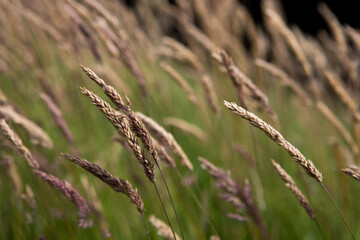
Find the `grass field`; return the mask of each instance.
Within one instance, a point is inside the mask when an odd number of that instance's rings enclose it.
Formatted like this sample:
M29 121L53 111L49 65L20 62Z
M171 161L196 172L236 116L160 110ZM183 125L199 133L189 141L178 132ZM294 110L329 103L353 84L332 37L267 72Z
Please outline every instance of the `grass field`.
M173 5L164 0L154 1L139 1L130 8L121 1L59 0L54 2L39 0L32 4L22 0L0 2L0 158L0 239L174 239L162 205L162 200L177 239L354 239L360 235L360 226L357 215L360 211L358 204L360 185L359 155L360 113L358 106L360 39L360 31L340 24L325 4L318 9L329 25L330 33L322 32L317 39L285 24L281 11L272 0L264 1L262 7L266 24L263 28L254 22L244 6L232 0L216 3L212 1L178 1ZM60 153L68 153L96 164L114 175L110 176L97 168L91 173L66 158ZM285 183L274 168L272 158L294 179ZM95 72L107 85L101 86L87 76L85 66ZM138 112L150 117L166 130L165 134L144 120ZM234 113L224 105L224 101L237 103L244 115ZM156 152L160 155L159 164L173 201L173 206L156 162ZM152 166L155 170L155 185L143 171ZM150 220L153 215L167 225L158 228ZM111 105L105 105L94 100L86 88ZM129 201L138 195L142 198L143 208ZM246 117L252 113L266 122L260 123ZM134 189L128 189L117 177L128 180ZM165 155L177 165L167 164ZM274 127L284 138L273 131L268 124ZM173 207L177 211L181 231ZM109 85L117 91L111 93Z

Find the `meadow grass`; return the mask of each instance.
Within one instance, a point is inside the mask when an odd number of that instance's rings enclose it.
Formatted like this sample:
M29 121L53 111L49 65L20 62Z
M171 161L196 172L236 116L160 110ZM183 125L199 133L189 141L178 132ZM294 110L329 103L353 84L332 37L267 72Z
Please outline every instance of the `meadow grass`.
M331 27L333 36L323 35L320 40L287 26L274 2L265 0L262 6L269 23L263 28L255 24L244 6L236 1L206 5L201 1L177 1L177 6L161 1L150 3L141 1L131 8L120 2L107 2L100 6L96 0L64 0L51 3L41 0L31 7L24 1L1 1L0 6L1 47L0 52L0 200L0 239L105 239L175 239L208 239L212 236L227 239L353 239L360 235L360 225L357 219L359 191L359 147L358 71L353 68L359 61L358 30L340 24L323 4L319 9ZM245 48L244 38L251 39L249 50ZM329 46L339 50L342 54L335 55ZM171 26L177 31L179 35L171 35ZM239 147L248 151L245 155L238 152ZM252 23L247 25L242 23L245 18ZM81 166L77 167L66 158Z

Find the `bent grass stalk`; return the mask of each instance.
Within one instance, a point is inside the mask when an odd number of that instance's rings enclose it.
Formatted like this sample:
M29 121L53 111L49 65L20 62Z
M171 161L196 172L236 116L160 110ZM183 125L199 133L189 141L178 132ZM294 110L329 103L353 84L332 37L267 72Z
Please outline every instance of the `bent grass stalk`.
M308 201L296 184L290 175L282 168L280 164L271 159L272 164L277 172L285 183L286 187L293 193L307 213L312 220L316 221L316 218L314 213Z
M56 177L45 172L39 170L40 166L36 159L35 159L30 151L22 142L20 138L9 126L4 119L0 119L0 131L11 141L21 157L24 158L34 174L38 177L43 180L62 193L66 197L78 208L79 212L79 226L85 228L92 226L92 220L86 218L90 215L90 211L86 201L68 182L60 180Z
M268 239L268 233L265 225L258 208L254 202L251 192L252 192L251 188L247 180L244 186L234 181L230 176L230 172L227 172L211 163L204 158L200 157L198 159L201 163L201 167L208 172L215 181L217 183L216 187L223 189L227 193L231 195L240 199L249 212L250 215L257 227L263 239Z
M165 178L160 167L159 162L159 156L157 150L154 146L152 138L144 124L142 120L131 109L131 104L130 99L126 97L127 102L126 106L123 99L119 93L111 86L106 84L105 81L98 77L91 69L81 65L82 70L86 73L88 77L101 87L110 100L116 105L117 109L124 113L128 117L130 126L129 130L122 132L133 132L137 137L141 139L145 149L151 154L156 165L160 173L162 180L163 180L175 214L181 233L183 240L184 236L178 215L174 204ZM156 189L157 189L155 182L155 175L152 181ZM115 116L116 122L119 116ZM133 137L133 141L136 141L135 137ZM146 164L151 164L148 160ZM170 227L171 225L169 220ZM153 170L153 163L152 168Z
M167 117L163 120L166 126L167 125L172 126L176 128L177 128L185 133L186 133L195 137L199 140L203 142L207 142L208 141L206 133L204 131L194 124L188 122L182 119L174 117Z
M95 94L85 88L81 88L82 93L89 98L92 103L102 112L113 125L117 130L120 136L123 136L132 150L139 163L143 166L145 174L149 180L154 186L163 209L169 224L171 228L172 226L164 205L156 185L155 180L155 171L154 166L146 157L141 149L140 145L139 145L135 136L130 127L129 121L126 116L120 114L113 109L112 109L110 105Z
M335 202L333 198L323 183L323 178L322 174L315 166L310 160L306 159L304 155L296 148L283 137L277 130L254 114L248 111L243 108L236 105L236 103L231 103L224 100L224 104L227 108L248 121L252 125L260 129L267 135L275 142L286 150L289 154L297 163L301 165L308 175L318 181L336 209L347 228L353 239L356 239L350 227L342 213Z
M143 218L144 212L144 205L142 200L137 190L133 188L131 184L127 180L119 178L114 176L106 170L102 168L96 164L90 162L77 156L73 156L66 153L62 153L61 155L81 167L95 176L108 185L116 192L122 193L130 199L131 203L135 205L140 216L142 221L144 222L144 227L146 235L149 240L148 231Z
M24 116L16 112L14 108L10 105L1 106L0 104L0 118L4 118L6 120L10 122L12 122L20 126L25 129L29 136L32 143L49 149L53 148L53 142L46 132L35 123Z

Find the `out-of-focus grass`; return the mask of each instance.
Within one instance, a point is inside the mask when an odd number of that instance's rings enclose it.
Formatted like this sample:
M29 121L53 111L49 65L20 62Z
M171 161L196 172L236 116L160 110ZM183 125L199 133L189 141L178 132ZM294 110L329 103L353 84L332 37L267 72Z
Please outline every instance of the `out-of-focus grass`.
M203 143L174 128L168 128L182 147L194 165L194 173L190 173L177 161L178 171L168 167L163 168L185 235L187 239L207 239L216 233L223 239L259 239L254 222L239 222L226 217L227 212L234 212L234 208L219 197L221 191L214 186L214 180L199 166L198 156L205 157L216 165L230 171L234 180L242 183L247 177L252 185L255 202L261 207L261 212L272 239L321 239L321 234L315 223L311 221L292 194L286 188L280 178L273 169L269 160L274 157L294 179L310 201L320 224L325 239L348 239L349 235L330 201L317 183L306 175L284 150L271 141L267 136L221 106L223 100L236 100L235 92L227 76L215 70L212 71L221 110L220 116L216 116L209 108L198 77L187 67L174 63L174 67L179 70L195 90L201 102L199 109L189 102L185 93L161 70L156 62L150 61L146 56L138 55L138 59L145 74L150 95L146 98L141 95L134 78L124 67L113 69L128 87L133 110L143 112L162 124L163 117L174 116L197 125L208 134L209 142ZM80 92L79 87L84 85L106 99L101 90L82 73L79 64L84 64L95 70L99 65L88 53L78 56L63 55L53 43L47 41L44 36L36 32L32 37L33 41L31 47L38 57L43 71L47 73L53 88L60 100L60 107L74 137L80 156L105 168L115 175L129 180L139 191L145 205L145 219L151 239L160 239L147 219L151 213L164 220L165 218L153 187L147 180L135 158L120 145L111 139L117 133L108 121ZM42 127L54 142L54 150L48 150L32 145L24 131L18 126L12 125L35 156L46 159L50 173L71 183L84 197L89 197L80 180L84 176L95 189L103 208L103 212L113 239L145 239L145 234L139 215L127 198L114 192L107 186L79 167L59 156L59 152L71 152L71 148L61 134L38 95L42 90L37 78L36 69L21 70L21 55L18 62L14 63L14 78L0 73L0 88L19 111ZM77 209L58 192L34 176L24 161L2 144L5 140L1 137L0 156L10 155L14 158L23 184L32 187L37 205L33 210L20 195L16 194L5 164L0 169L0 239L37 239L41 236L51 239L103 239L97 218L94 214L94 226L88 229L77 228ZM281 125L280 132L309 158L324 173L324 182L343 212L355 234L360 234L360 226L357 220L359 191L360 185L347 177L350 191L348 204L343 203L340 180L333 147L329 142L331 138L337 135L315 108L305 106L274 79L265 74L262 78L252 74L252 80L263 88L280 119ZM242 143L256 157L256 169L232 149L235 143ZM159 188L175 230L179 232L164 185L158 176ZM196 176L196 184L188 187L183 185L182 177ZM347 120L343 109L339 108L337 113L343 120ZM105 58L103 64L113 66L110 59ZM255 112L266 120L270 121L266 114ZM115 82L114 87L122 94L123 90ZM207 67L215 68L215 64Z
M329 201L316 183L305 175L284 150L268 139L265 135L222 107L221 116L216 117L208 108L197 78L188 79L195 89L201 100L201 108L197 108L188 101L186 96L158 66L144 61L142 68L151 70L156 81L149 87L150 95L148 99L143 99L135 85L132 77L122 71L116 71L131 89L130 98L133 104L133 109L149 115L160 123L165 116L175 116L200 126L208 135L209 141L204 144L176 129L169 129L188 155L194 165L194 174L198 183L189 187L183 186L181 178L175 170L167 167L163 169L178 211L185 235L189 239L204 239L217 232L223 239L248 239L256 236L256 229L251 221L241 223L226 217L226 213L234 210L218 196L220 192L214 185L209 175L200 167L196 157L203 156L222 168L230 170L234 179L241 182L248 177L252 185L256 175L261 186L253 185L253 193L256 200L263 197L264 207L261 211L271 235L279 239L320 239L320 234L314 222L310 221L308 217L297 201L285 187L271 166L269 159L274 157L291 174L310 200L327 239L347 239L348 235ZM112 139L116 132L106 119L80 92L78 87L84 85L105 98L99 89L84 76L74 60L72 65L54 56L46 58L46 68L51 69L50 79L55 90L60 93L63 114L75 138L75 142L81 156L110 170L113 174L130 180L138 190L144 201L146 210L145 220L150 213L164 219L160 206L152 185L147 180L133 156ZM80 181L81 176L88 178L103 206L105 218L109 225L113 239L141 239L145 236L140 218L135 209L123 195L114 193L111 189L83 170L59 156L59 152L70 152L70 148L53 122L49 113L38 97L39 86L33 73L26 75L18 75L16 79L10 79L3 75L0 76L1 88L10 100L19 110L42 127L54 141L54 150L46 150L33 146L28 140L24 131L15 125L11 125L22 137L35 156L45 157L50 165L55 164L50 173L69 181L85 196L87 195ZM32 187L37 205L33 210L21 197L16 195L5 166L0 169L0 194L1 198L0 213L0 239L23 239L38 238L43 235L50 239L78 238L83 239L102 239L99 224L94 216L95 223L93 227L85 230L78 228L76 210L61 194L32 175L23 160L14 153L3 147L0 152L13 155L23 183ZM281 132L308 157L312 160L324 174L325 184L343 210L354 231L358 232L359 226L355 213L359 210L356 204L358 185L349 178L351 203L347 206L342 205L340 180L333 151L328 139L335 134L329 126L313 107L307 108L298 103L296 99L276 83L276 79L265 76L266 86L265 91L278 114L282 125ZM225 75L220 75L216 82L219 95L219 105L222 99L235 100L234 93ZM256 158L258 168L254 169L231 148L237 142L247 146ZM175 225L175 218L162 183L159 179L158 183L171 219ZM154 228L147 222L151 239L157 239ZM191 176L178 162L179 172L184 176ZM196 203L193 196L199 199L202 209ZM97 64L84 61L90 68ZM185 76L187 69L179 67ZM215 227L210 226L207 220L211 221Z

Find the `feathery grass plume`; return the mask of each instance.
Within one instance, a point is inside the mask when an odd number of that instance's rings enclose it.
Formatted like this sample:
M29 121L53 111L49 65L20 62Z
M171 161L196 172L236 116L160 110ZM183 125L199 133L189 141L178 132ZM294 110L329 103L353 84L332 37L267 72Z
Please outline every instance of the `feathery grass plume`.
M260 58L265 59L270 51L270 46L271 46L269 37L268 36L264 29L260 28L262 27L257 26L257 43L256 45L257 49L256 58Z
M132 203L136 206L138 211L141 216L144 212L144 205L141 198L136 189L135 190L127 180L116 177L112 175L106 170L102 168L96 164L90 162L77 156L75 156L65 153L60 154L66 158L88 171L105 183L111 187L114 191L122 193L128 197Z
M58 42L62 42L63 38L62 34L54 27L55 26L48 23L48 22L43 20L39 15L25 8L18 4L16 4L16 11L27 19L33 23L46 33L51 37Z
M193 104L197 106L199 105L199 101L192 88L180 74L173 68L169 65L163 62L161 62L160 65L164 71L168 73L175 82L188 94L188 98Z
M114 37L109 30L105 28L107 36L111 39L114 44L118 49L120 51L123 62L134 76L137 81L137 83L139 86L142 93L146 96L148 95L148 90L146 84L146 80L142 71L136 60L134 55L128 43L120 40Z
M153 142L154 146L157 150L161 161L162 161L167 165L171 166L172 168L176 168L176 164L175 161L172 156L169 155L165 147L160 144L156 139L153 139Z
M317 107L324 116L329 122L339 133L347 144L349 145L352 152L355 157L357 157L359 153L359 148L357 144L350 134L346 129L341 122L336 116L323 102L319 101L318 101L316 105Z
M343 172L348 175L359 181L360 181L360 171L358 167L353 166L351 167L342 169Z
M145 174L152 183L156 182L155 181L155 172L154 165L147 159L142 150L133 132L130 127L129 120L124 116L112 109L110 105L95 94L85 88L81 88L81 92L90 99L90 100L107 118L114 126L117 130L121 136L123 136L132 150L135 156L144 169Z
M327 32L323 30L318 33L318 39L320 43L323 47L327 54L331 58L332 62L337 62L335 61L340 59L338 58L340 57L336 56L338 47L337 47L336 43L331 37L328 32ZM328 60L330 60L329 58Z
M230 18L235 22L230 24L234 24L235 25L233 28L240 28L242 32L238 35L245 35L249 40L251 46L250 51L252 57L257 57L264 56L262 53L262 46L261 46L263 38L262 32L259 31L260 29L256 27L255 21L254 20L250 13L245 6L238 4L234 5L236 6L229 7L232 9L236 8L235 9L234 15ZM227 12L223 12L227 17L230 12L230 10L225 11ZM233 35L237 36L236 35L235 31L237 31L237 29L232 30L234 31ZM239 25L241 26L237 26L235 24Z
M224 50L221 50L219 55L220 55L221 60L221 64L225 67L227 72L231 79L233 84L237 91L237 96L240 103L245 109L248 109L245 99L243 91L243 83L241 79L240 80L239 75L236 74L234 69L235 69L232 59L228 56Z
M297 96L304 102L308 105L312 104L311 103L311 99L310 97L298 83L282 70L273 64L270 63L260 59L255 59L255 64L259 67L263 69L272 75L279 78L285 86L288 86L295 94Z
M114 59L115 60L117 60L120 56L120 52L116 45L108 35L112 33L107 33L110 31L108 26L105 20L101 18L100 18L95 22L93 23L94 27L93 28L97 31L99 32L99 38L110 54Z
M338 45L340 53L344 55L348 53L348 48L346 38L342 27L335 15L334 15L325 3L322 2L318 4L318 10L329 26L330 29Z
M218 18L213 16L211 12L210 4L207 4L206 2L198 0L194 0L193 3L193 10L195 13L198 20L198 24L203 31L209 36L213 39L218 42L222 40L221 38L226 38L220 33L225 33L224 28L227 26L221 26L221 25Z
M188 23L184 24L184 21L182 21L183 25L185 26L185 30L190 36L210 53L213 52L217 51L218 49L217 45L205 34L192 24Z
M126 41L121 39L113 32L105 21L100 21L99 23L98 21L98 26L107 37L114 45L121 54L120 57L121 55L122 60L126 66L134 76L140 88L140 89L145 96L149 93L148 92L145 81L145 78L140 67L139 66L135 58L132 50L129 43ZM96 1L90 0L85 0L90 2L94 2Z
M5 119L6 120L14 123L21 126L21 127L25 129L29 136L32 143L38 145L42 146L46 148L53 148L53 143L52 141L45 131L32 121L27 118L24 116L16 112L13 107L9 105L4 105L6 106L0 106L0 117Z
M186 63L191 66L197 70L203 70L204 68L202 64L193 52L182 44L180 43L174 39L168 37L164 37L162 40L163 45L164 45L170 54L164 56L176 59L181 62ZM161 51L160 54L162 53Z
M199 157L198 159L201 163L202 168L206 170L215 180L218 187L224 190L228 193L234 196L239 198L244 204L249 212L250 216L254 221L258 228L261 234L264 239L268 239L268 234L262 218L259 211L252 198L252 192L251 187L247 181L245 181L245 185L243 186L240 184L235 182L230 176L230 172L227 172L222 169L217 167L213 164L206 160L205 158Z
M314 71L314 75L318 74L318 72L328 67L329 61L329 57L326 52L325 54L324 48L317 39L313 37L302 32L300 28L296 26L292 26L292 30L296 36L298 40L300 45L308 59L313 68Z
M9 156L5 156L4 159L4 160L6 163L7 172L12 181L15 191L18 196L20 196L23 190L23 184L15 163L13 158Z
M187 167L190 171L193 171L193 166L189 159L181 147L177 142L171 133L167 132L165 129L152 119L149 117L139 112L136 112L137 116L139 116L146 125L154 134L162 144L164 144L170 148L179 156L183 165Z
M175 127L183 131L184 132L189 134L195 137L201 141L203 142L207 142L207 136L204 131L199 128L199 127L184 120L178 118L172 117L168 117L164 118L164 120L165 125L167 125Z
M149 2L143 4L136 4L135 11L130 11L126 4L118 4L114 5L118 8L116 15L121 15L121 22L129 36L130 39L133 46L136 44L136 48L143 51L140 53L145 53L149 59L154 59L153 50L153 42L158 42L160 37L163 35L158 30L159 27L157 22L152 15L152 13L148 10L152 9ZM166 5L159 2L154 5L157 5L161 4L162 6ZM144 14L144 21L141 20ZM151 22L148 27L147 22ZM154 35L152 29L155 29ZM142 14L144 10L146 13ZM151 17L148 16L151 15Z
M65 196L77 207L79 211L78 214L80 218L79 221L79 226L83 228L87 228L92 226L92 220L90 219L86 219L90 216L90 211L86 201L78 192L77 190L72 187L70 183L63 181L52 175L48 174L45 172L39 170L33 169L33 173L53 187L59 191Z
M176 233L174 238L174 236L170 227L165 223L153 215L152 214L149 218L149 220L154 227L156 228L157 232L157 234L163 237L167 240L170 240L181 239Z
M307 213L312 220L315 220L316 218L314 213L308 201L301 191L296 185L296 184L293 180L290 175L288 175L284 169L280 166L280 164L271 159L272 164L277 172L285 183L286 187L293 193Z
M103 40L104 45L107 47L106 44L107 41L104 41L104 34L103 36L97 27L96 27L94 15L92 12L90 12L88 8L74 0L64 0L66 3L64 8L64 12L67 12L71 18L75 16L75 13L72 11L70 10L73 9L75 11L77 16L75 17L81 17L94 31L95 33L95 30L98 34L99 39ZM66 6L67 3L72 8L66 7L67 5Z
M99 3L99 2L92 0L85 0L84 3L86 4L92 9L98 13L103 17L106 19L106 20L121 39L122 40L126 41L128 40L128 36L127 33L121 23L118 19L118 18L113 15L108 11L104 5Z
M74 145L74 139L72 134L66 123L65 119L63 118L62 113L60 109L56 104L49 96L44 93L42 93L41 92L40 97L45 104L49 110L52 116L55 123L60 129L63 134L72 147L76 147Z
M152 155L155 162L158 163L159 159L158 154L155 148L151 137L144 124L140 118L132 111L130 106L131 102L128 98L126 98L127 102L126 106L123 99L120 95L112 86L108 85L100 78L90 69L82 65L80 66L90 79L91 79L102 88L104 92L112 102L116 105L117 109L123 112L127 116L130 121L131 129L136 135L136 136L140 138L143 143L146 150Z
M272 164L277 172L285 183L292 185L296 185L296 184L293 180L290 175L286 173L286 172L281 166L281 165L272 159L271 160Z
M146 155L141 150L141 148L137 141L138 136L141 140L144 147L152 156L164 182L176 216L179 227L183 237L183 234L176 210L166 181L159 164L159 155L154 146L153 140L141 119L132 111L130 106L131 104L130 100L126 97L127 105L125 103L119 93L112 87L108 85L92 71L88 68L82 66L83 70L87 74L89 78L96 82L102 88L105 93L116 106L120 110L127 116L116 113L109 105L96 95L85 88L82 88L82 93L89 97L90 101L98 107L107 117L125 138L128 144L132 149L136 157L143 167L146 175L153 184L157 193L170 227L172 227L155 182L155 168L153 163L147 159ZM174 231L172 235L175 235Z
M218 115L220 114L220 110L218 105L217 102L218 102L217 95L215 89L214 84L209 75L204 72L202 73L200 73L200 80L202 84L205 91L208 103L211 109Z
M75 21L80 31L83 35L84 36L87 43L91 52L95 58L98 62L102 62L102 56L99 49L96 41L93 37L91 33L91 30L87 28L87 27L84 23L76 21Z
M220 55L222 60L221 62L227 69L230 69L230 71L228 70L229 74L232 79L236 79L238 80L233 80L235 81L239 84L243 84L244 86L250 90L252 98L258 102L259 102L262 107L266 110L276 123L277 122L279 121L277 116L273 109L270 105L269 101L265 94L238 68L234 65L232 61L228 56L225 51L221 51L219 55ZM217 56L215 59L220 60ZM228 66L224 65L228 63ZM232 75L230 75L231 72Z
M21 59L25 66L23 67L26 69L30 68L32 66L36 65L35 60L36 62L36 58L34 49L29 48L25 43L20 43L16 41L12 41L9 39L7 39L11 41L4 41L4 46L6 46L9 50L15 57L19 55L23 55ZM19 17L21 17L20 14ZM25 23L24 26L25 28Z
M224 105L230 110L234 113L249 121L250 124L262 130L267 135L275 142L286 150L289 154L297 163L301 165L308 174L310 176L314 178L319 182L322 183L323 179L322 173L317 169L313 163L309 160L296 148L290 143L274 128L272 126L261 119L254 114L248 111L243 108L236 105L236 103L231 103L224 100Z
M345 32L351 40L358 52L360 51L360 33L358 29L355 29L348 25L345 25L344 32L345 30Z
M125 83L123 79L121 79L117 72L111 66L105 65L98 65L96 69L99 73L101 75L108 80L109 84L117 87L122 91L124 95L129 95L131 91L130 92L129 86Z
M334 36L337 45L336 47L338 50L334 56L338 59L339 63L344 67L344 71L350 79L354 85L354 86L358 86L358 74L357 63L350 58L348 54L349 52L347 40L345 34L344 29L335 16L331 11L326 4L321 2L318 6L318 10L328 24L333 36Z
M54 90L53 85L46 73L41 71L36 71L35 74L37 79L38 79L41 86L43 90L51 99L54 103L58 105L59 103L59 98L57 92Z
M283 47L287 45L286 41L278 31L276 28L274 28L266 14L266 9L271 9L280 14L282 19L284 19L284 14L281 14L278 9L273 5L274 1L272 0L266 0L262 1L261 6L262 14L264 18L264 26L269 34L270 34L271 44L269 42L269 51L273 56L275 62L283 64L287 67L289 65L290 61L288 61L290 56L290 51L289 53L288 49L289 48Z
M182 44L171 38L163 38L163 44L167 47L168 52L165 56L176 59L181 62L186 63L192 67L196 70L207 97L208 103L212 110L217 114L219 114L219 108L217 104L217 95L215 89L214 84L209 75L207 74L203 65L199 60L197 56Z
M95 36L91 34L91 31L80 17L73 8L66 4L64 7L66 12L68 13L73 21L77 26L79 31L84 37L87 44L91 52L97 61L101 62L102 61L102 57L99 50L98 46L94 37Z
M159 163L159 157L158 150L156 149L152 138L141 119L132 111L130 106L131 102L127 97L127 106L124 101L120 95L113 87L108 85L100 78L90 69L84 66L81 66L83 70L88 76L91 79L98 84L109 98L116 106L119 110L123 112L127 117L128 121L125 121L125 117L115 116L114 115L108 119L117 125L117 129L122 129L122 133L135 154L135 155L144 168L146 175L153 184L157 191L157 187L155 184L155 173L154 164L147 159L145 155L141 152L141 148L137 141L136 136L140 138L142 142L144 147L152 156L158 168L162 178L164 180L171 202L172 200L165 178L162 173ZM174 205L173 206L174 210L178 219L178 217ZM88 95L91 92L87 91ZM160 201L162 201L161 199L159 194ZM100 98L99 100L103 102ZM119 122L120 124L116 123Z
M22 141L18 135L11 129L4 119L0 119L0 130L12 143L21 156L25 159L30 167L35 169L39 168L39 165L37 161L33 157L31 153L27 147L25 147Z
M195 0L193 6L197 18L197 22L206 35L220 46L226 47L227 48L231 48L234 53L239 60L240 58L242 63L246 54L244 46L229 32L228 25L223 25L220 21L219 17L214 17L210 9L208 9L211 5L199 0ZM187 22L188 24L183 27L188 28L188 25L194 25L194 23ZM247 21L247 25L251 25L251 20ZM228 14L232 15L231 13Z
M324 72L325 78L340 100L350 112L356 122L360 122L360 114L358 105L354 99L348 92L345 88L341 83L337 76L336 77L335 73L328 71L330 70L325 70Z
M289 46L300 63L304 71L309 78L313 75L313 70L300 46L300 45L294 34L286 25L281 18L274 10L270 9L265 9L265 13L269 20L269 22L273 27L275 29L282 35L286 42Z

